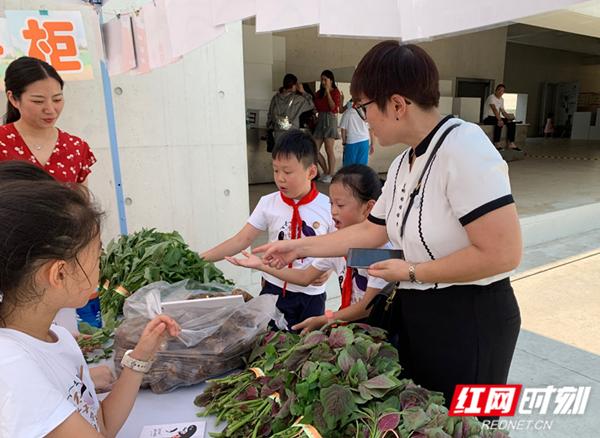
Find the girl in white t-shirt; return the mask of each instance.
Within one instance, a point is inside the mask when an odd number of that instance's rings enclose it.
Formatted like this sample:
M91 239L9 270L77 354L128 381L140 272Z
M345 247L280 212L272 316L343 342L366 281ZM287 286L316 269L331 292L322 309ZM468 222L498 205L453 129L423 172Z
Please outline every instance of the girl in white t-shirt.
M303 285L314 284L327 271L335 271L338 276L342 293L342 305L337 312L326 311L324 315L311 317L291 327L293 331L301 329L303 333L320 328L330 320L356 321L367 317L369 312L366 308L368 304L387 283L385 280L369 276L366 269L347 269L345 257L315 259L311 265L304 269L295 269L287 268L279 270L264 265L259 257L243 251L244 259L225 257L233 264L259 270L273 275L286 282ZM332 217L338 230L366 220L381 192L381 182L377 174L366 165L357 164L341 168L332 179L329 190ZM386 248L392 246L387 243Z
M52 323L59 309L82 307L97 287L99 276L99 258L101 250L100 231L101 213L89 202L89 195L84 187L67 186L54 181L3 180L0 185L0 321L0 437L76 437L80 438L115 437L127 418L136 398L143 375L167 334L177 336L180 329L174 319L161 315L148 323L136 347L125 355L123 372L113 386L112 392L100 403L83 356L75 340L67 330Z

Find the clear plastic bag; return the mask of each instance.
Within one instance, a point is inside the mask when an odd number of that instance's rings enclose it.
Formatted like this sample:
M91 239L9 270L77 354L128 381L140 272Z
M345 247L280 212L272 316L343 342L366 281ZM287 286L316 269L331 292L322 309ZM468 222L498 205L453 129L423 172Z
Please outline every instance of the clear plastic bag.
M244 356L250 352L257 338L267 330L270 321L274 320L277 326L285 328L285 320L276 307L277 295L263 295L246 302L207 313L198 313L192 306L189 311L170 314L181 326L182 331L179 337L168 341L164 349L158 352L151 369L144 377L142 385L157 393L167 392L181 386L192 385L242 366ZM124 310L125 318L117 330L115 336L115 367L120 370L120 362L125 351L134 348L146 324L161 312L161 302L183 300L199 291L206 293L232 293L213 285L213 291L207 291L192 282L185 281L171 285L165 282L153 283L139 290L125 301Z

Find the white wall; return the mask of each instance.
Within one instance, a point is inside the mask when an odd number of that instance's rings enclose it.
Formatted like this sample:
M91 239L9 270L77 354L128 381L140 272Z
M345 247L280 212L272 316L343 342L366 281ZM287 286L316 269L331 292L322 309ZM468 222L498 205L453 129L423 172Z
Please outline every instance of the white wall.
M507 28L500 27L492 29L463 35L435 40L418 44L430 54L437 64L441 79L453 80L458 77L494 79L498 82L503 79ZM318 80L320 72L326 68L334 70L350 71L345 77L335 77L340 81L351 81L351 71L346 67L355 67L363 56L370 48L381 40L371 39L319 37L317 27L287 31L275 34L286 38L286 59L287 71L294 73L303 81Z
M113 93L125 196L131 199L131 205L127 206L129 232L145 227L155 227L164 231L178 230L194 250L205 249L232 235L244 224L249 212L247 177L242 38L241 23L227 25L226 33L214 41L188 54L178 62L144 75L135 76L125 75L112 77L112 88L120 87L123 91L120 96ZM58 126L88 140L98 159L90 178L90 187L107 214L103 236L105 241L117 235L119 231L101 80L96 58L93 81L67 82L65 87L66 105ZM6 8L51 9L60 9L61 1L13 1L7 0ZM95 13L83 4L88 41L94 46ZM229 275L245 285L251 281L249 271L224 266ZM65 8L76 9L71 1Z

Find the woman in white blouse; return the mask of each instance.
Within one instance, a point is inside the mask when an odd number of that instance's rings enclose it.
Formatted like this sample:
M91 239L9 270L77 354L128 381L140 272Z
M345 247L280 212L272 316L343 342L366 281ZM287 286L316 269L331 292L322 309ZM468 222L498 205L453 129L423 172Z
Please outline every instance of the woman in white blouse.
M376 45L362 59L353 76L351 90L359 111L373 130L381 145L406 144L411 146L398 156L391 165L383 192L367 221L324 236L270 243L254 250L264 253L263 260L272 266L283 267L296 258L342 256L352 247L375 248L389 241L404 252L405 260L387 260L371 266L369 274L397 283L391 313L390 338L397 347L405 375L428 389L442 391L449 405L456 384L502 384L506 382L520 326L520 313L509 279L509 273L518 266L522 252L521 234L516 208L511 194L507 165L478 125L450 117L442 118L437 107L439 102L438 71L431 57L422 49L413 45L401 45L396 41L386 41Z

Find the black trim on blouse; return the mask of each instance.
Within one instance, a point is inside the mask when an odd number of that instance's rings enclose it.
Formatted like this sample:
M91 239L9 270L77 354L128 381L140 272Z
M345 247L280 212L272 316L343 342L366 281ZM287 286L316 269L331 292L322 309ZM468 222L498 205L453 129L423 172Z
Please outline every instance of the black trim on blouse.
M386 225L386 221L387 220L378 218L370 214L369 213L368 220L371 222L377 225L385 226Z
M496 199L485 204L473 210L462 217L459 220L463 227L474 221L484 215L490 212L507 205L514 203L514 200L512 194L509 194Z
M432 139L435 135L441 126L454 116L448 115L441 120L433 129L417 146L414 150L414 154L418 157L424 154L427 150ZM412 160L413 149L410 152L410 157Z

